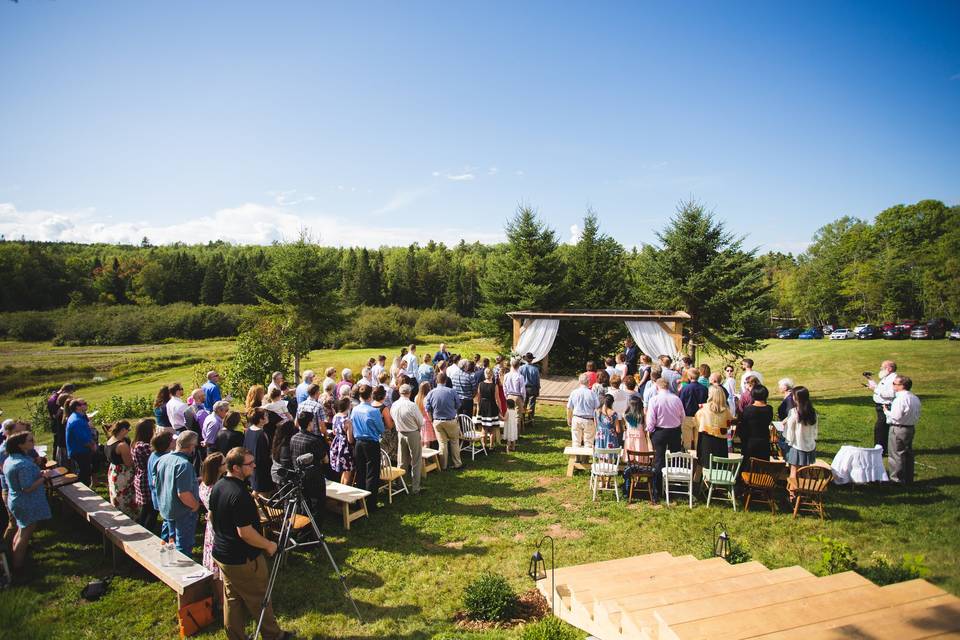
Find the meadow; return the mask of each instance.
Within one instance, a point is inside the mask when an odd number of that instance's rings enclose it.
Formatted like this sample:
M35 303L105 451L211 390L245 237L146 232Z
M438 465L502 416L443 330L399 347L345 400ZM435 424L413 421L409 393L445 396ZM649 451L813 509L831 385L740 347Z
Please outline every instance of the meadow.
M356 622L324 557L298 553L285 567L274 599L282 625L305 637L364 638L515 638L517 630L460 631L451 620L461 607L462 587L483 570L503 573L519 592L533 586L525 574L534 543L547 532L556 539L557 566L662 551L707 557L714 524L722 520L733 540L770 568L796 564L817 571L824 537L848 543L864 565L877 553L896 561L904 554L923 555L930 581L960 595L960 435L960 399L953 382L960 365L960 342L816 341L774 341L752 355L770 387L785 375L810 388L821 418L819 456L829 459L842 444L871 445L874 410L860 372L877 370L882 358L896 359L924 404L916 438L917 482L911 487L880 486L832 487L827 498L827 520L757 511L732 513L728 506L662 507L614 502L610 495L591 503L585 474L567 478L562 450L569 436L561 407L542 407L536 427L523 435L518 451L509 455L499 450L460 469L427 476L421 496L404 496L345 533L331 514L323 525L334 556L343 569L367 623ZM70 516L44 525L33 542L33 575L26 584L0 593L0 626L7 637L30 638L172 637L177 633L173 592L127 561L115 571L103 554L98 534ZM212 340L132 347L74 348L0 341L2 363L23 371L22 387L43 382L37 371L73 366L109 379L80 389L93 406L114 394L152 395L161 383L191 380L195 366L186 361L225 361L233 349L231 340ZM365 357L389 350L312 351L303 368L357 366ZM92 577L114 575L107 597L90 604L79 599L80 590ZM0 393L0 408L15 416L24 402L11 388ZM492 343L476 340L450 344L453 350L493 354ZM197 637L223 638L218 624ZM720 359L705 358L713 367Z

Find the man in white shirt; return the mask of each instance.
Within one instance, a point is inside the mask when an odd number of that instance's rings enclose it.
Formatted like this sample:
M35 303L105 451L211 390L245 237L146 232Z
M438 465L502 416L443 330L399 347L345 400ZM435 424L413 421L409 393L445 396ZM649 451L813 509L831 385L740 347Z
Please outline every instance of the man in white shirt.
M410 344L408 353L404 358L405 370L411 375L415 375L420 363L419 362L419 358L416 354L416 344Z
M879 371L879 380L868 379L867 385L873 392L873 400L875 404L876 418L874 429L874 443L882 446L884 455L888 455L888 439L889 427L884 410L885 406L893 402L895 395L893 384L896 374L896 363L890 359L881 363Z
M889 474L891 481L903 484L912 484L914 476L914 455L912 446L916 425L919 419L921 410L919 398L912 393L912 381L908 376L897 375L892 382L896 394L889 408L885 408L885 416L889 426L888 442L889 450L888 456Z
M661 355L659 358L661 365L661 377L667 381L670 392L677 394L679 381L682 375L672 368L673 362L672 357L665 355ZM654 396L656 392L654 389Z
M379 355L376 362L370 369L370 376L372 380L378 380L382 372L386 370L385 365L386 359L386 355Z
M171 395L170 399L166 405L167 416L171 426L177 434L181 433L186 427L186 421L185 412L189 406L182 399L184 393L183 386L179 383L175 383L169 387Z
M420 484L422 463L421 430L424 425L423 415L418 406L410 400L411 386L405 383L400 386L399 390L400 396L390 407L390 414L396 427L398 438L398 465L407 470L412 480L411 490L413 494L419 494L421 490Z
M761 384L763 384L763 376L757 371L753 370L754 361L749 358L743 358L741 362L741 366L744 373L741 378L740 393L744 392L746 388L746 378L753 377Z
M589 380L588 374L582 373L579 377L579 385L569 396L567 406L567 422L571 432L572 447L593 447L596 433L596 419L595 414L599 404L597 396L588 386Z
M279 371L275 371L271 377L271 381L268 386L267 391L267 395L274 389L280 390L281 385L284 381L283 373Z

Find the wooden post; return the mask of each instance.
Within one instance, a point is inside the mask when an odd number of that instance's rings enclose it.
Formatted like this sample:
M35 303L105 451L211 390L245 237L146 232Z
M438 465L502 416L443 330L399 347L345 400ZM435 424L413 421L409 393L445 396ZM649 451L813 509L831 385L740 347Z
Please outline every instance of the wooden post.
M519 341L522 327L521 322L518 318L512 318L513 328L513 336L512 341L513 349L515 350Z
M545 355L541 362L541 374L545 377L548 373L548 366L549 356Z
M683 339L683 325L682 321L676 320L673 322L674 328L674 335L673 335L676 345L677 353L682 353Z

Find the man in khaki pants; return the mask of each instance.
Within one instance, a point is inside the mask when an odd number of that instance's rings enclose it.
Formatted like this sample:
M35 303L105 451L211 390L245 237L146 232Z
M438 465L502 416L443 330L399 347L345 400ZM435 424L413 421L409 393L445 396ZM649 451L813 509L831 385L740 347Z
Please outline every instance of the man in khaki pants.
M457 408L459 404L459 396L453 389L446 386L447 374L442 372L437 375L437 387L430 391L425 399L425 408L431 416L440 452L441 467L446 470L451 460L454 468L460 468L462 464L460 456L460 430L457 421ZM448 442L450 446L449 459L447 449Z
M277 550L277 544L262 536L260 522L255 503L244 483L255 470L254 455L246 448L236 447L228 452L226 459L227 474L216 483L210 497L210 515L214 530L213 556L220 570L224 586L224 625L229 640L246 640L245 627L248 618L255 618L259 615L268 580L268 566L263 550L271 557ZM281 640L292 636L278 627L272 608L272 604L268 604L261 628L263 640Z
M567 423L571 430L572 447L593 447L596 431L596 421L595 416L599 403L597 395L588 387L589 375L583 372L579 377L579 386L569 395L567 407Z

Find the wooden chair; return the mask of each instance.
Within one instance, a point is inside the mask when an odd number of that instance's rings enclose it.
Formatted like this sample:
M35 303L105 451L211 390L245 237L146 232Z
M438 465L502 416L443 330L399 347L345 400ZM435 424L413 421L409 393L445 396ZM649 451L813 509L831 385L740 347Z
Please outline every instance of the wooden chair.
M388 491L388 503L392 505L392 497L401 493L409 493L404 478L406 470L400 467L396 467L392 466L388 454L381 449L380 479L382 483L378 491ZM394 482L399 480L400 484L400 488L394 490Z
M651 504L653 501L653 480L655 476L654 461L655 453L651 451L647 452L643 452L630 450L625 450L624 455L627 469L631 469L630 478L630 485L627 498L628 503L632 502L633 498L634 492L638 484L645 482Z
M727 500L731 502L735 512L736 510L735 486L742 458L729 458L715 456L711 453L710 457L709 468L703 471L703 484L708 487L707 500L707 506L709 506L715 489L719 489L725 491L726 497L717 496L717 500Z
M696 457L686 452L673 453L667 450L666 457L666 463L662 471L663 479L663 487L666 498L667 506L670 502L671 486L675 487L672 492L688 496L689 508L693 508L693 482ZM686 492L677 488L686 486Z
M471 416L460 414L457 419L461 434L461 451L469 451L471 454L471 460L475 460L476 452L481 451L486 455L488 455L484 442L483 432L477 429Z
M622 448L593 448L590 483L593 500L596 500L598 491L614 491L617 500L619 503L619 466L622 454ZM608 486L612 483L613 487Z
M825 518L823 500L829 485L833 478L832 472L829 468L819 465L808 465L797 470L796 483L793 488L796 494L793 515L795 519L800 511L818 513L821 519Z
M284 511L280 508L269 505L266 499L258 495L254 497L266 537L273 539L275 541L279 538L279 534L283 524ZM311 531L310 519L307 516L298 514L295 517L293 524L292 536L299 539L299 536L305 531Z
M776 513L776 502L774 495L777 477L782 473L783 468L782 464L756 458L750 458L749 472L744 472L742 476L747 492L743 511L748 511L752 499L767 503L773 513Z

